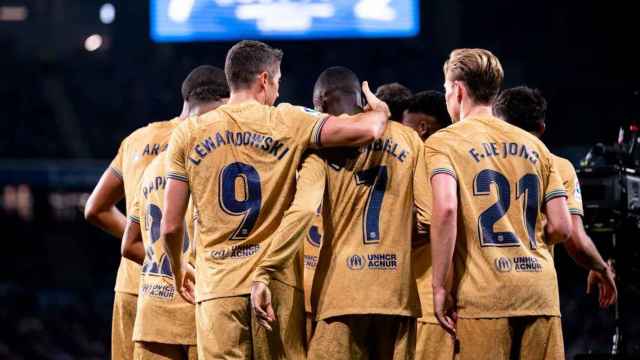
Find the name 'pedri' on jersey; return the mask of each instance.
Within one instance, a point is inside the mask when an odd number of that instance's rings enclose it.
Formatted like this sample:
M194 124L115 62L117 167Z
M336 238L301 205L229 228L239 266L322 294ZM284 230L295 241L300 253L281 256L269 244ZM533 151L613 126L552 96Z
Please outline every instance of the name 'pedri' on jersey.
M199 215L196 251L196 300L201 301L213 298L249 294L253 272L269 246L270 236L275 232L291 202L295 191L295 173L305 149L319 145L321 128L328 116L306 109L286 104L274 107L252 101L239 104L228 104L197 118L188 119L173 132L168 151L168 178L188 182L195 208ZM299 262L295 261L283 271L274 274L273 278L302 290L302 275Z
M179 118L175 118L169 121L154 122L133 132L123 140L116 156L109 165L113 173L122 178L124 186L127 214L131 214L131 206L141 178L144 171L150 162L167 149L168 141L172 131L179 123ZM115 291L137 295L139 286L140 266L132 261L122 257L116 279Z
M169 344L196 345L195 322L195 306L185 301L175 287L175 282L169 259L166 253L164 243L160 241L160 225L162 220L164 207L164 193L166 186L166 153L162 153L150 163L144 172L129 215L130 220L139 223L145 251L145 259L141 269L141 276L133 340ZM194 213L190 202L185 217L186 230L183 242L183 260L188 262L192 244L190 240L194 233Z

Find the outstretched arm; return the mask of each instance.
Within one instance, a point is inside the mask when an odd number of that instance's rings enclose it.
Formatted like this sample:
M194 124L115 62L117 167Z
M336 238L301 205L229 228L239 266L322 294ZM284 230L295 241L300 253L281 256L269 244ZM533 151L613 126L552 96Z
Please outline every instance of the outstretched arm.
M590 293L593 287L597 285L599 289L599 301L601 307L607 307L615 303L617 299L617 290L615 282L615 276L612 269L603 259L599 253L595 245L584 229L581 215L572 215L573 226L573 230L568 240L564 244L566 250L576 263L590 271L588 278L587 293Z
M271 304L270 293L268 286L273 274L284 269L296 256L301 247L323 198L325 185L324 161L316 155L310 155L304 161L298 177L295 197L290 207L286 212L279 226L274 234L264 257L257 266L253 276L253 283L251 297L252 304L259 323L270 331L270 323L275 320L275 315Z
M126 217L117 209L116 204L124 198L124 186L122 178L111 168L107 168L101 177L86 203L84 211L85 219L90 223L96 226L115 237L121 239L123 235L126 222Z
M370 90L366 80L363 84L363 93L369 105L370 111L353 115L330 116L326 121L322 128L320 136L321 147L359 146L367 144L381 137L385 129L390 112L387 104L376 97Z
M182 286L183 271L182 266L182 253L184 230L184 221L189 199L189 188L186 182L168 177L164 198L164 212L161 224L161 236L160 240L165 244L166 252L170 260L176 283L176 289L180 289Z
M139 221L137 218L129 217L122 240L121 251L122 256L139 264L142 265L144 261L145 255L144 247L140 227Z
M432 252L432 261L433 279L432 283L434 302L434 313L439 322L450 334L455 335L455 328L456 316L450 295L446 289L447 277L451 270L457 234L457 212L458 208L457 189L457 180L449 174L441 173L432 176L431 180L433 201L432 217L430 236Z

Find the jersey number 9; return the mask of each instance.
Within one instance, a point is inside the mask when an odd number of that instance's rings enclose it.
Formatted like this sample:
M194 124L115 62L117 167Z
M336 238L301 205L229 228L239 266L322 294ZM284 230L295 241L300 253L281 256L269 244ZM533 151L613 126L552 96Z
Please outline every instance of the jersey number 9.
M229 240L243 240L248 237L256 223L260 213L261 203L261 189L260 176L253 166L239 162L235 162L224 167L221 172L219 179L219 202L222 209L228 214L235 216L243 216L242 221L232 234ZM241 178L244 188L244 198L238 199L236 195L236 181Z

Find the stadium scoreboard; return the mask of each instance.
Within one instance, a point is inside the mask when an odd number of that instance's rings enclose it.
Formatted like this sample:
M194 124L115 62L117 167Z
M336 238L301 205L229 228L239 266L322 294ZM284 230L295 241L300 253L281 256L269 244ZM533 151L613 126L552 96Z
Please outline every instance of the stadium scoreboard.
M419 31L419 0L301 0L297 1L277 0L151 0L150 9L151 38L156 42L182 42L251 39L274 40L301 39L357 38L410 37L417 35Z

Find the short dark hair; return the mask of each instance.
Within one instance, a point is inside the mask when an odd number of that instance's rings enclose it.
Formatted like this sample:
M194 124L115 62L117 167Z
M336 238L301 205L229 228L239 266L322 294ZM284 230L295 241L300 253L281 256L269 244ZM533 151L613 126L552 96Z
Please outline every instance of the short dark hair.
M383 84L376 89L376 97L388 104L391 114L390 120L401 121L402 119L403 113L407 106L409 101L412 97L412 93L410 89L399 83L395 82L393 83Z
M282 60L284 54L281 50L273 48L262 42L250 40L244 40L235 44L227 53L225 64L225 72L228 83L232 90L239 90L249 88L255 81L257 76L261 73L266 71L270 77L274 77L278 67Z
M441 92L433 90L429 90L427 91L422 91L417 93L410 99L406 111L413 113L420 113L434 117L441 127L446 127L452 123L446 107L445 95Z
M209 65L201 65L192 70L185 79L182 84L181 91L183 100L188 102L201 103L215 101L229 97L229 89L223 69Z
M508 122L525 130L531 132L539 131L540 125L544 123L546 118L547 102L539 90L530 88L525 86L519 86L502 91L493 104L493 110L494 114Z
M361 94L360 80L354 72L346 67L338 66L328 68L321 73L315 83L313 94L314 102L321 97L336 94L340 95L345 94Z

